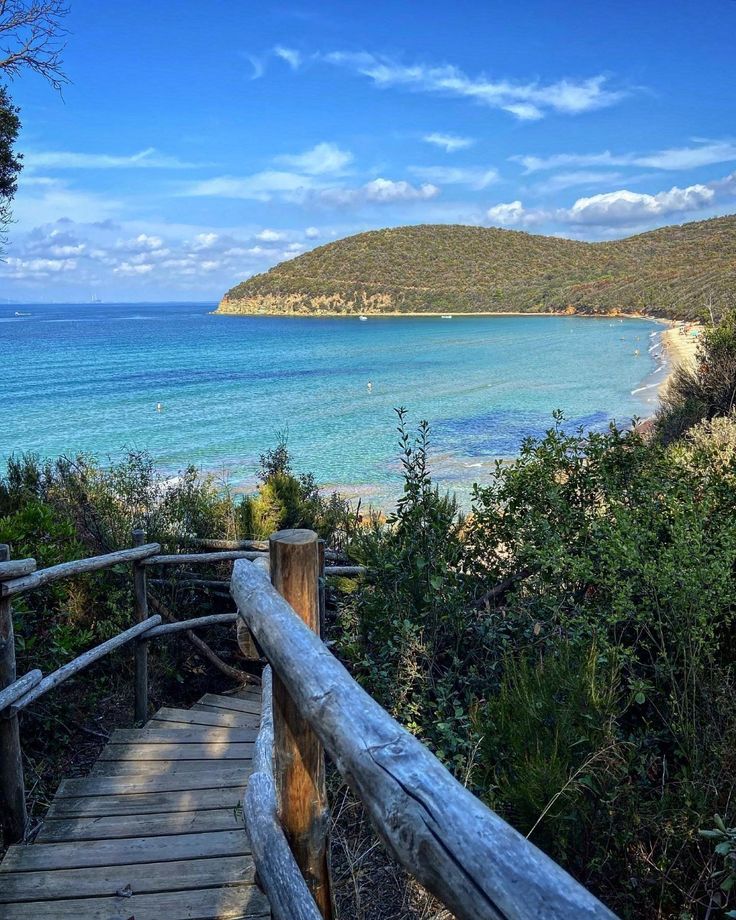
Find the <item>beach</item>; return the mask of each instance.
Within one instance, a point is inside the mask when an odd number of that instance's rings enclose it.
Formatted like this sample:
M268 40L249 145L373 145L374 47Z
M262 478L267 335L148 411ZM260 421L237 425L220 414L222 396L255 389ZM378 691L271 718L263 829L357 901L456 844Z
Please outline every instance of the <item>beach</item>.
M660 394L668 383L676 369L681 367L694 370L696 365L698 346L703 329L700 324L674 323L662 333L662 341L670 362L669 373L660 390Z

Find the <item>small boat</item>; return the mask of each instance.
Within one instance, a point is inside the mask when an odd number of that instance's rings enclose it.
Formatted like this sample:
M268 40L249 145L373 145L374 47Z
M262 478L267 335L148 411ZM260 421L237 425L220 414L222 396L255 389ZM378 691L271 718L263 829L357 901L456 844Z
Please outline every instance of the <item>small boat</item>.
M31 316L31 313L29 312L15 311L15 317Z
M367 321L367 316L363 315L360 315L359 319L364 322Z
M453 315L449 314L442 314L441 318L444 319L452 319L453 317Z

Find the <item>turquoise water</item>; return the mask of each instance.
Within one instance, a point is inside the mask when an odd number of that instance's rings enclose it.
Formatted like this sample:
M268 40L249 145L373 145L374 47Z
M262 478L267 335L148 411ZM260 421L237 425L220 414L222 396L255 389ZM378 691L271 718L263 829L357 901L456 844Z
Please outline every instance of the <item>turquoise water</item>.
M190 462L227 476L232 484L248 487L254 480L259 454L274 444L279 431L285 431L298 469L315 471L319 481L384 504L397 491L398 475L394 406L407 406L413 423L424 417L431 422L435 473L442 484L466 494L471 481L486 479L494 457L513 457L523 436L543 434L558 407L573 423L600 430L612 417L622 422L651 413L657 384L665 374L658 341L663 327L651 321L529 316L430 318L308 319L213 316L213 305L77 305L0 306L0 391L4 408L0 455L31 450L48 457L85 451L112 458L128 447L148 449L162 469L172 474Z

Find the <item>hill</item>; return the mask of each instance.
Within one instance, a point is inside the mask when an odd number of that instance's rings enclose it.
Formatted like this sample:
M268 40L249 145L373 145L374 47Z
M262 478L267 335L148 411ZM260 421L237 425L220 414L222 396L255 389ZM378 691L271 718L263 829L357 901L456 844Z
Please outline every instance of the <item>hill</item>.
M734 301L736 289L736 215L671 226L616 241L588 243L509 230L455 225L419 225L362 233L320 247L244 281L226 293L218 308L219 313L311 315L450 312L457 313L519 311L523 312L640 313L685 319L696 318L710 301L715 311Z

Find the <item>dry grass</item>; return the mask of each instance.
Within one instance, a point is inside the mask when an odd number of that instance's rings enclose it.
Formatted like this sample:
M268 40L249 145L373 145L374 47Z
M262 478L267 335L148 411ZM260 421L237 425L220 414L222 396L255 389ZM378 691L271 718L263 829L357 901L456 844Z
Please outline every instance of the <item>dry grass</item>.
M362 803L358 801L346 785L341 783L338 776L333 773L331 801L331 855L334 890L338 917L347 920L452 920L453 915L428 894L392 859L371 826Z

